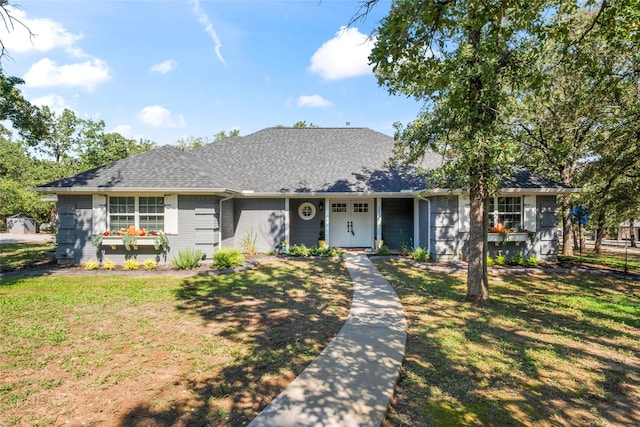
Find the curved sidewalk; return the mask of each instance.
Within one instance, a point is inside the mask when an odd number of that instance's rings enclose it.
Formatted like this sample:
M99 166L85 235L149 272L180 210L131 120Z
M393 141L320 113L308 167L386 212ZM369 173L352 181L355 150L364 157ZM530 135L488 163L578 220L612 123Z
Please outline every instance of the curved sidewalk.
M338 426L342 427L363 426L380 426L385 415L397 381L404 355L406 339L406 319L397 294L364 254L346 254L346 263L354 284L354 293L351 309L348 318L338 334L317 358L273 401L250 423L250 427L273 426Z

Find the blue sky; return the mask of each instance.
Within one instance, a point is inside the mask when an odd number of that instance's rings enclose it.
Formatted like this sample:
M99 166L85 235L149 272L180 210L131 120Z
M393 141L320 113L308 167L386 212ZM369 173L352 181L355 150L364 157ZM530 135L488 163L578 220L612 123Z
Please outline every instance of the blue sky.
M36 36L31 40L19 24L8 35L3 28L0 35L11 57L2 61L5 74L21 76L27 82L21 88L27 99L38 105L47 105L57 111L70 107L79 117L104 120L107 130L119 132L128 137L150 139L161 145L172 144L184 137L211 137L217 132L238 129L243 136L269 126L292 125L301 119L323 127L343 127L348 121L352 127L367 127L392 135L394 121L407 122L415 118L421 107L416 101L399 96L391 96L378 85L366 58L373 44L367 37L389 10L390 1L382 1L364 22L359 21L349 28L344 28L358 9L360 1L312 0L268 1L166 0L162 1L124 0L23 1L14 13Z

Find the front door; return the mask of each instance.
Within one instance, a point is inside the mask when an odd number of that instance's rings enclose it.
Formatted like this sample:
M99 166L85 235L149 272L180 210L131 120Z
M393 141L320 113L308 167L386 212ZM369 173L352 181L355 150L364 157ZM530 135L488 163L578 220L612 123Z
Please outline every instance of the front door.
M373 243L373 201L368 199L363 200L359 199L358 200L338 201L331 201L330 206L329 235L331 245L337 247L371 247Z

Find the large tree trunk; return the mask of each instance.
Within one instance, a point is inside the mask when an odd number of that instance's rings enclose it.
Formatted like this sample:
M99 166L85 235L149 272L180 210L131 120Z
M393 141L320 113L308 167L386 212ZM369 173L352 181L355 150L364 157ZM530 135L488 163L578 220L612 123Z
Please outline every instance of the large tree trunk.
M487 256L486 203L488 195L487 190L481 180L472 184L469 194L470 198L470 223L469 246L469 255L466 302L481 303L489 299L486 257Z
M594 247L594 253L599 254L601 253L601 249L602 241L606 233L604 232L605 226L605 214L604 209L598 215L596 230L598 230L596 239Z
M636 235L634 224L634 218L630 218L629 221L630 244L631 247L637 247L636 239L635 235Z
M571 241L572 235L572 224L570 215L571 211L571 207L568 200L568 197L563 197L561 201L562 216L563 226L563 254L569 256L573 256L573 246Z

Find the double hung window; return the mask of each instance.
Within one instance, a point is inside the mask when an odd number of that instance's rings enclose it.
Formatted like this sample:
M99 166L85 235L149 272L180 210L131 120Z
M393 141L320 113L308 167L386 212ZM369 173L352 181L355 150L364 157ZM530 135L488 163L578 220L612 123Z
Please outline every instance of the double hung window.
M149 231L155 231L164 230L165 226L165 214L164 210L165 202L164 197L121 196L109 197L108 207L109 217L109 230L116 231L122 229L127 229L131 224L137 229L145 229Z
M491 197L489 200L488 212L489 218L489 228L496 227L498 223L502 223L505 229L517 229L522 228L523 224L522 207L522 197Z

